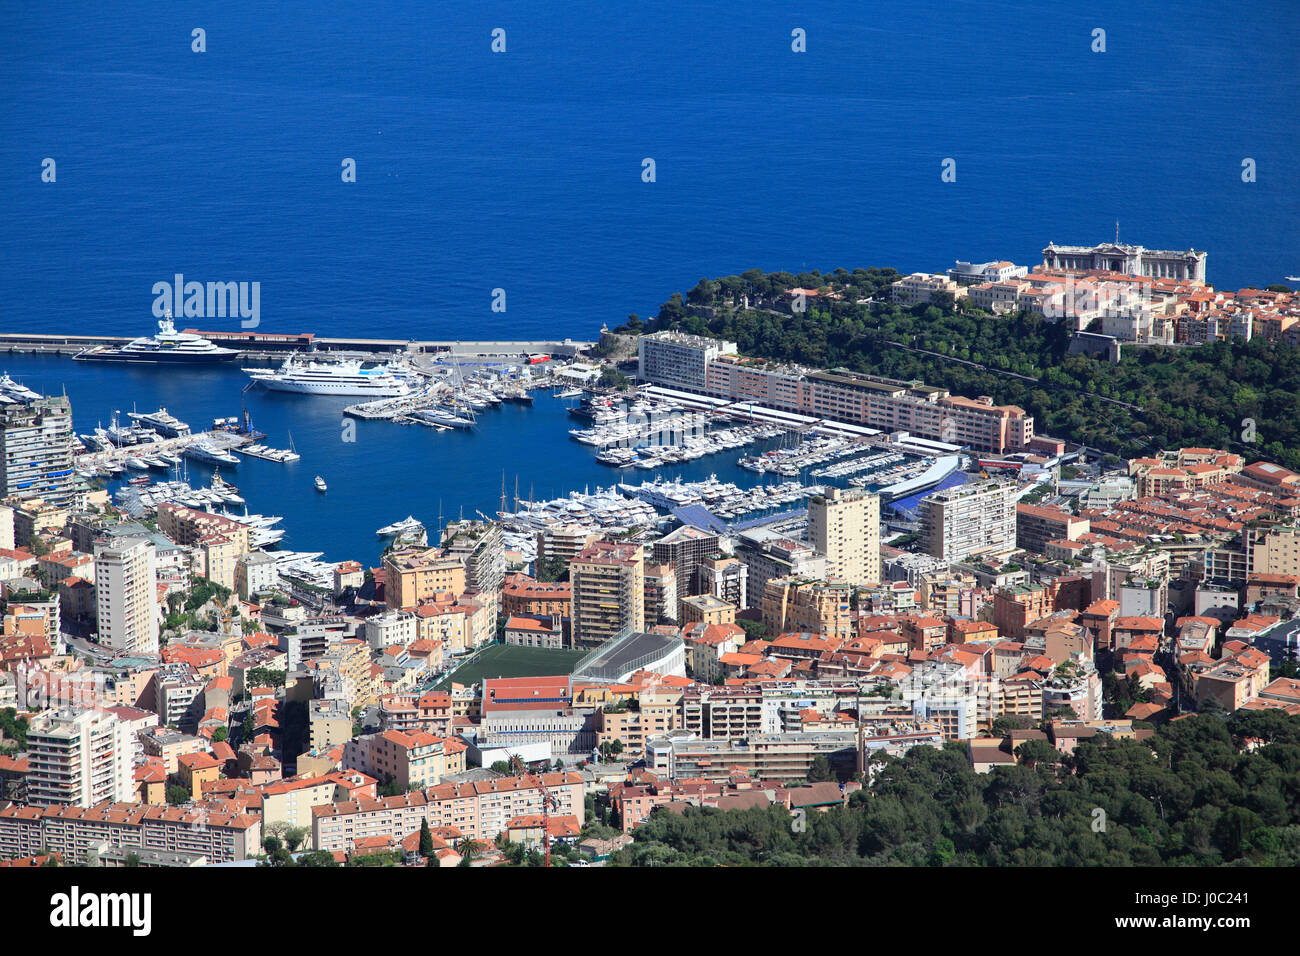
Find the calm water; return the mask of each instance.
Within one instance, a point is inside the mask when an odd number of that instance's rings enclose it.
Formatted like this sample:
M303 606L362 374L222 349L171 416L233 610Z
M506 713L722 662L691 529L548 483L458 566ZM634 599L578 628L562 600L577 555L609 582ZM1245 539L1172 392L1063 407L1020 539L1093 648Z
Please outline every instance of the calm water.
M285 516L283 549L321 551L332 561L353 558L374 564L381 549L374 529L413 514L434 528L441 509L444 520L475 517L476 509L491 517L499 510L503 472L512 509L517 475L520 497L548 498L621 481L637 484L660 474L694 480L713 474L747 488L761 478L736 466L738 456L775 444L771 442L656 470L610 468L595 461L592 449L571 439L567 430L587 424L567 414L568 402L538 390L532 407L508 403L480 412L477 430L439 432L420 426L404 426L382 421L356 421L355 442L343 442L342 409L356 399L257 391L244 393L251 420L273 447L288 447L290 436L302 460L286 465L245 456L238 467L222 469L222 476L240 489L250 511ZM115 411L152 411L161 405L196 429L208 428L213 418L241 414L241 390L249 379L237 369L183 370L100 365L44 356L0 356L0 368L32 388L57 394L66 387L78 435L108 424ZM191 485L208 483L212 469L189 461ZM312 482L317 473L327 480L328 493L317 493Z
M1228 4L963 0L808 4L689 2L634 5L582 2L320 4L301 0L251 6L151 0L113 4L82 2L0 5L0 328L151 332L152 285L178 272L198 281L260 281L263 329L426 337L592 336L601 323L647 313L703 276L760 269L893 266L904 271L948 268L955 259L1037 261L1046 242L1098 242L1114 236L1153 247L1208 249L1210 281L1232 288L1300 273L1300 179L1295 173L1298 36L1294 0ZM491 289L508 290L506 315L490 312ZM507 53L489 51L492 28L507 29ZM191 28L206 29L207 53L190 52ZM957 159L957 183L940 183L940 162ZM1258 182L1240 182L1242 158L1258 162ZM1107 53L1089 51L1093 28L1107 30ZM57 160L57 183L39 181L44 157ZM357 183L339 181L344 157L357 160ZM790 52L793 28L807 30L807 53ZM640 181L644 157L656 159L657 183Z
M1046 242L1096 242L1120 236L1152 247L1207 248L1209 280L1228 289L1300 273L1300 178L1295 175L1298 25L1293 3L1063 3L974 0L782 4L702 2L632 5L585 2L318 4L233 5L150 0L110 3L0 4L0 329L143 334L153 330L152 285L179 272L196 281L260 281L262 330L425 338L587 337L634 312L645 315L701 277L744 271L886 265L909 271L1002 257L1033 264ZM287 548L325 550L330 558L375 554L374 528L413 512L422 518L498 509L502 473L547 496L615 477L565 434L570 422L552 401L491 411L470 436L361 422L354 446L340 443L339 399L255 395L248 406L274 445L293 437L304 459L292 466L249 460L232 476L256 509L286 515ZM10 359L9 370L32 386L72 396L79 432L121 409L166 406L196 426L240 411L238 371L186 373L84 367L64 360ZM753 481L707 459L676 470ZM507 53L489 51L494 27L507 29ZM940 182L941 161L957 159L957 183ZM492 289L507 290L507 313L490 312ZM793 28L806 29L808 53L791 53ZM192 28L206 30L207 53L190 52ZM1089 51L1093 29L1107 30L1107 53ZM356 159L357 183L341 183L340 162ZM57 161L57 182L40 182L43 158ZM1257 161L1257 182L1241 182L1242 158ZM643 158L656 160L657 182L641 182ZM316 472L330 483L326 497L311 491ZM231 320L202 319L185 324L231 328Z

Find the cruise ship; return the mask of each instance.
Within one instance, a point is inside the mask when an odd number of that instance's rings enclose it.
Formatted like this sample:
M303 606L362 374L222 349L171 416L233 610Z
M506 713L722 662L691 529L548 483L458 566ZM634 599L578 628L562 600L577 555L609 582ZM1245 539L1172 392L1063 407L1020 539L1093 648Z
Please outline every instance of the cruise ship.
M412 394L411 385L395 366L388 364L367 368L358 359L337 362L305 361L291 354L278 369L244 369L254 382L272 390L302 393L344 396L399 397Z
M82 351L74 356L76 360L145 363L192 364L216 363L233 360L239 353L235 350L220 347L192 332L176 332L171 312L169 310L158 323L158 332L152 336L137 338L122 346L97 346Z

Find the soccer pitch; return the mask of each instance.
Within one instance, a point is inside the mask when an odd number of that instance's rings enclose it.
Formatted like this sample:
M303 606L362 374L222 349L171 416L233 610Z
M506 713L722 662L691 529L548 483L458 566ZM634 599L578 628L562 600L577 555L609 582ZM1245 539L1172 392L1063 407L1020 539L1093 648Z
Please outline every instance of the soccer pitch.
M567 675L587 652L567 650L553 650L523 647L498 643L487 647L476 655L473 660L462 665L437 684L435 690L448 690L452 682L469 685L487 678L547 675Z

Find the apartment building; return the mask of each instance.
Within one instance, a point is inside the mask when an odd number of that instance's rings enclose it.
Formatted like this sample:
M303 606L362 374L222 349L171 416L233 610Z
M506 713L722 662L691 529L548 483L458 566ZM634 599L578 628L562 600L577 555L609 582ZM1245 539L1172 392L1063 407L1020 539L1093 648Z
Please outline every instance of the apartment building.
M880 545L879 496L863 490L831 488L826 494L810 497L808 504L808 536L810 544L827 557L827 570L854 587L866 587L878 585L882 579Z
M679 603L682 598L701 593L700 570L708 560L717 554L720 540L718 536L688 525L682 525L651 545L651 560L656 564L669 564L675 571Z
M960 485L937 492L924 498L919 505L922 528L921 546L926 553L950 562L963 560L973 555L992 555L1008 553L1016 549L1016 513L1014 507L1015 483L992 480Z
M500 526L486 521L459 521L450 523L444 528L442 546L446 555L459 557L465 568L465 582L467 588L486 594L499 594L503 585L506 567L504 540Z
M1020 503L1016 505L1016 543L1019 548L1037 554L1045 554L1047 542L1057 540L1075 541L1090 531L1090 520L1086 517L1078 517L1060 508Z
M672 388L694 390L705 380L709 364L724 355L734 355L738 351L735 343L671 331L665 331L640 337L638 344L639 375L642 379Z
M502 593L502 613L507 616L525 616L546 617L557 615L567 619L571 613L572 592L570 582L540 582L521 574L515 573L506 578Z
M641 357L640 378L655 384L801 414L891 431L903 430L919 437L959 444L998 454L1027 447L1033 437L1033 419L1017 406L995 406L987 395L971 400L915 381L907 382L843 371L822 372L735 355L733 343L669 332L642 336L639 345Z
M956 298L966 296L966 288L947 276L937 274L913 273L894 282L891 287L891 300L894 304L906 307L930 303L938 293L947 293Z
M678 727L700 738L713 739L743 738L764 732L764 708L762 691L756 685L720 688L701 685L694 685L684 690L679 704L680 712Z
M777 578L767 582L762 601L762 621L771 635L794 631L815 633L842 638L851 637L853 630L850 605L852 589L846 582L833 580L829 581L803 580L796 578Z
M570 578L573 606L571 628L571 640L575 648L595 648L629 626L634 631L643 631L645 624L644 556L642 546L625 543L598 541L581 551L570 564Z
M774 578L794 577L804 579L823 579L827 577L827 557L807 544L787 538L767 529L760 528L741 532L736 539L736 554L748 570L747 588L751 602L756 601L760 604L768 582Z
M848 773L857 768L857 730L804 733L774 734L755 734L743 739L697 739L685 734L673 734L650 741L646 746L647 767L653 772L675 780L687 779L711 781L727 780L739 769L756 779L782 782L806 778L817 756L827 757L833 767Z
M76 482L73 466L73 433L70 404L64 397L47 398L32 394L30 401L19 401L0 407L0 499L15 495L38 496L56 505L72 501Z
M134 800L133 743L128 726L111 713L62 709L43 714L33 719L27 732L29 771L27 779L27 801L34 806L61 805L88 807L105 801L121 802Z
M234 814L201 808L183 808L106 801L89 808L70 806L40 808L11 806L0 811L0 857L17 857L51 853L69 861L81 860L104 843L115 849L139 852L149 851L182 854L193 860L201 857L209 864L243 861L261 853L261 818L250 814Z
M438 783L447 775L465 771L467 745L457 738L440 737L421 731L403 731L391 729L354 738L344 744L343 767L360 771L381 781L391 781L406 789L425 789Z
M416 548L390 552L383 557L385 603L392 609L410 608L448 593L458 599L466 590L466 570L461 555L449 554L437 548L421 549Z
M648 627L658 623L675 623L679 617L679 594L676 573L671 564L647 564L644 570L645 594L645 620Z
M155 565L155 548L149 540L142 538L127 538L95 545L95 568L97 627L100 643L119 652L135 654L158 654L160 622Z
M551 564L557 566L567 566L582 550L599 540L600 534L581 525L570 524L550 527L536 533L537 555L534 565L535 569Z
M236 588L235 563L250 552L249 539L249 526L228 517L169 503L159 505L157 512L159 530L177 544L192 548L198 572L209 579L232 590Z
M425 819L431 828L454 827L470 839L488 843L507 829L508 822L516 817L543 813L543 792L531 777L509 777L463 784L442 784L426 790L373 800L364 799L312 808L314 847L332 852L351 850L358 839L418 833ZM584 817L584 778L572 772L539 775L553 800L549 815Z

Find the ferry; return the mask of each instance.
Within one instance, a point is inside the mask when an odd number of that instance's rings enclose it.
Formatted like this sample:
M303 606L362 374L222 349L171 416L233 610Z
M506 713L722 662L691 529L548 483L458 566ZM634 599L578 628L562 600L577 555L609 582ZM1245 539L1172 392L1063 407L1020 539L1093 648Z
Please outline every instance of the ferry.
M347 360L338 362L304 361L295 354L289 356L278 369L243 369L255 383L271 390L310 394L348 396L403 397L411 394L413 389L400 368L390 363L365 369L360 360Z
M75 360L158 364L206 364L231 361L239 355L238 351L218 346L199 335L189 332L176 332L172 315L169 309L158 323L158 332L152 336L137 338L120 347L96 346L82 351L74 356Z

